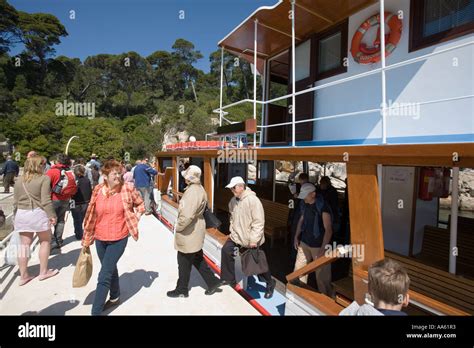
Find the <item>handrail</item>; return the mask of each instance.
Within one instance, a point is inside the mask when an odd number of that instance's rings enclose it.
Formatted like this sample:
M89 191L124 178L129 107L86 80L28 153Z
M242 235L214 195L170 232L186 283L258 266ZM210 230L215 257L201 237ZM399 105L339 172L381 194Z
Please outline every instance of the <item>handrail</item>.
M307 119L295 121L295 124L299 124L303 123L319 121L344 117L375 112L380 111L380 107L375 109L369 109L360 111L344 113ZM445 98L420 102L415 103L420 106L430 104L449 101L460 100L474 97L474 93L470 95L467 95L455 97ZM285 122L283 123L274 124L268 125L258 125L257 128L269 128L288 125L292 124L292 122ZM385 110L399 109L405 107L405 105L396 105L394 106L386 107Z
M178 203L173 201L167 194L162 194L162 201L167 203L173 207L177 209L179 208Z
M312 92L337 85L354 80L381 73L383 75L387 71L395 69L422 61L428 58L474 44L474 41L469 41L464 43L446 48L400 62L378 68L365 72L309 88L265 101L261 101L246 99L218 108L212 111L216 113L221 113L224 109L243 103L250 102L254 104L266 105L277 101L296 97L296 96ZM390 109L400 107L394 106L388 107L383 100L380 108L376 109L359 111L341 114L327 116L297 121L287 122L269 125L262 125L257 127L262 128L266 128L289 125L300 123L311 122L366 113L370 112L379 111L384 115ZM419 105L423 105L438 102L457 100L468 98L472 98L474 95L468 95L459 97L442 99L418 103ZM383 137L385 140L385 135Z
M312 272L319 268L332 263L345 254L349 250L345 248L339 248L331 252L331 255L325 255L316 259L305 266L291 273L286 276L288 283L294 282L295 280Z
M296 92L295 91L295 96L311 92L333 86L379 73L383 70L389 70L396 69L403 66L408 65L427 59L427 58L441 54L460 48L474 44L474 41L470 41L468 42L454 46L417 57L404 61L386 66L384 69L380 68L373 69L373 70L354 75L349 77L333 81L320 85L312 87ZM286 99L290 98L294 94L290 93L289 94L265 101L257 101L258 104L267 104ZM241 103L248 102L255 102L249 99L245 99L222 107L223 109L237 105ZM219 113L219 107L212 112Z
M321 312L327 315L337 316L344 307L344 306L338 303L330 297L324 294L314 291L303 286L299 286L289 283L287 285L287 289Z
M461 310L442 302L429 297L413 290L409 290L408 294L410 298L410 303L414 305L430 312L437 315L449 315L470 316L471 314ZM359 277L365 282L367 282L368 276L368 272L364 270L360 269L353 269L353 275Z
M171 193L173 194L173 197L176 197L176 203L178 203L178 205L181 198L183 195L184 194L178 191L172 190L171 189Z

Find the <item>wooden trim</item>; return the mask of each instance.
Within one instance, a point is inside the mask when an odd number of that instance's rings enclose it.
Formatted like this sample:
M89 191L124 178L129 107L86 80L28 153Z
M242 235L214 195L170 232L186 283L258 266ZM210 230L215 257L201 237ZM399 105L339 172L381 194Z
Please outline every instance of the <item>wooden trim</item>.
M424 38L422 33L423 31L423 22L425 2L427 0L411 0L410 5L409 45L409 52L411 52L428 47L451 40L458 37L474 33L474 21L430 36Z
M213 183L213 176L211 162L211 158L204 158L203 160L204 172L204 188L206 192L208 200L208 206L211 210L213 206L213 202L214 196L212 181Z
M163 176L158 174L162 173L162 167L161 162L159 157L156 161L156 164L155 169L156 169L158 173L155 178L155 187L161 190L163 178Z
M348 190L350 211L351 239L351 245L364 245L364 250L363 261L359 262L358 258L352 258L352 270L366 270L371 264L384 258L384 250L381 213L380 206L380 199L377 176L377 166L374 164L354 164L348 163L347 168ZM365 298L366 289L364 285L358 277L354 276L354 298L359 303L363 303Z
M408 294L411 300L415 301L425 306L443 314L447 315L451 315L470 316L470 314L464 311L458 309L449 305L431 298L415 291L409 289ZM356 269L353 272L354 278L358 278L363 279L366 285L368 277L368 273L366 270ZM410 303L415 306L417 304L412 303Z
M299 147L293 148L289 147L275 148L257 148L257 158L260 160L277 160L323 162L343 162L355 164L372 164L418 166L442 166L451 167L456 166L469 168L474 167L474 143L451 143L449 144L427 144L405 145L372 145L350 146L331 146ZM195 157L211 157L216 158L219 154L217 149L213 150L175 151L159 152L155 153L157 157L170 157L174 156ZM459 162L453 162L452 160L454 151L459 155Z
M410 230L409 251L409 256L413 256L413 251L415 234L416 218L417 201L419 184L419 175L420 171L419 168L415 167L414 178L413 194L412 201L412 206L411 223Z
M329 23L330 24L334 23L334 20L331 19L326 16L316 12L296 2L295 1L295 6L296 6L309 13Z
M316 259L305 266L287 275L286 278L289 284L299 278L317 270L317 269L334 262L342 255L336 249L335 253L329 257L325 255Z
M169 184L170 179L171 181L174 171L173 173L173 168L168 168L170 167L166 168L164 178L160 178L160 186L158 187L160 191L162 194L166 194Z
M303 299L311 305L326 314L337 316L344 307L337 303L331 298L323 294L301 287L288 283L287 285L287 289Z
M178 156L173 156L172 159L172 187L173 191L179 191L178 180L178 164L177 160Z
M162 199L162 200L169 204L173 207L177 209L179 208L179 207L178 203L173 201L168 195L164 194L163 193L161 197Z

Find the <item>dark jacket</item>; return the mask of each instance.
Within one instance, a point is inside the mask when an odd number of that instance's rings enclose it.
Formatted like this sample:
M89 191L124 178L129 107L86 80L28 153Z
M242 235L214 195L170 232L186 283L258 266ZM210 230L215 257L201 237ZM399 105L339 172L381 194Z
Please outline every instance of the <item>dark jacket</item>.
M83 176L84 177L79 177L77 180L77 185L78 189L77 193L73 197L73 199L76 205L81 204L89 203L92 194L92 190L90 181L87 177Z
M15 161L11 160L7 160L4 165L3 168L3 174L14 173L17 177L19 173L19 167L17 163Z

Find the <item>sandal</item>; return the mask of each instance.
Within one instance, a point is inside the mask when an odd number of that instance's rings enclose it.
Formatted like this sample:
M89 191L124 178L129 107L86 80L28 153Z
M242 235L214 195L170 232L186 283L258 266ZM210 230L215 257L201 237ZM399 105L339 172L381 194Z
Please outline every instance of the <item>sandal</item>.
M23 286L25 285L35 278L35 276L30 276L24 279L20 279L19 284L19 286Z
M53 269L49 269L46 274L42 275L41 275L37 278L41 281L45 280L54 276L58 274L59 272L59 270L57 269L51 270Z

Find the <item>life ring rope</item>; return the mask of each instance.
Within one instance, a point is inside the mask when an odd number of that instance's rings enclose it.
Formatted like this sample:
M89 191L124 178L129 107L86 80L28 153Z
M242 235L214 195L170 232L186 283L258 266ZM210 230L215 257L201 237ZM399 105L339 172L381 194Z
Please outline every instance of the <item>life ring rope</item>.
M362 23L356 31L352 39L351 49L351 53L355 61L360 64L370 64L379 62L381 60L380 37L380 14L375 14ZM402 32L402 21L394 14L389 12L385 12L385 23L390 27L390 33L385 35L385 56L389 56L395 49L400 40ZM374 42L372 47L368 47L362 40L364 36L371 27L378 26L379 26L377 33L377 37Z

